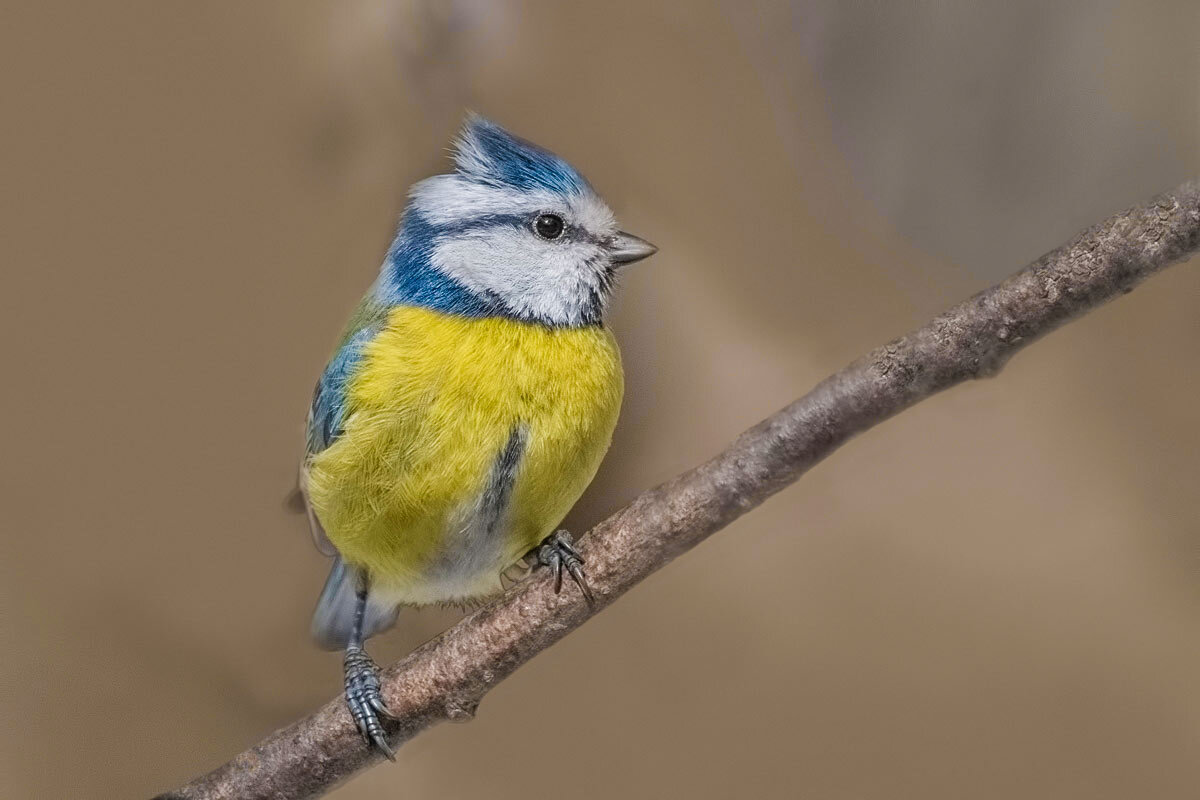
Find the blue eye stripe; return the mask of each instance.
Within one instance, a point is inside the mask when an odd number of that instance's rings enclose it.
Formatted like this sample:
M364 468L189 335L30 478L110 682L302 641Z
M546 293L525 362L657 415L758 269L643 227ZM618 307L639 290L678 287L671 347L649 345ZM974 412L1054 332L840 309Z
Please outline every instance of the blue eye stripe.
M515 214L490 214L461 220L433 228L435 239L443 236L456 235L478 230L502 227L509 227L523 229L530 225L531 217L527 215Z

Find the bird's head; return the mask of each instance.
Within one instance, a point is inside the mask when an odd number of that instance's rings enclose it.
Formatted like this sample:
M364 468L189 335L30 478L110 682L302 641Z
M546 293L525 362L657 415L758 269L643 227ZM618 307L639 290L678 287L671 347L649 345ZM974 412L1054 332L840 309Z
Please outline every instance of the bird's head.
M455 146L455 172L425 179L413 186L400 231L385 264L383 287L396 300L470 315L510 317L551 326L578 326L600 323L617 268L654 254L656 247L637 237L618 230L612 212L574 168L557 156L515 136L481 117L469 117Z

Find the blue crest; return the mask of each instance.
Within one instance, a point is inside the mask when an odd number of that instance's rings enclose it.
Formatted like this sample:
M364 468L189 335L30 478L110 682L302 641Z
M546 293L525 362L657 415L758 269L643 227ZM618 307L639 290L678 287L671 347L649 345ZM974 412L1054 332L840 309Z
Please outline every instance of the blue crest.
M457 144L455 159L457 170L463 177L474 181L526 190L542 189L565 194L578 194L590 191L590 185L574 168L558 156L512 134L495 124L477 115L471 115L466 122Z

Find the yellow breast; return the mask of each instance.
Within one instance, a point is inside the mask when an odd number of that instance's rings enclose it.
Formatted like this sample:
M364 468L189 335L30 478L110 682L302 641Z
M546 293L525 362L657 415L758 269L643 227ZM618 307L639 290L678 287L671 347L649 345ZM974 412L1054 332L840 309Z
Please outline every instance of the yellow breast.
M410 306L393 309L383 331L373 340L348 388L347 414L342 435L329 447L311 458L307 472L307 494L330 539L347 561L367 568L378 591L402 602L418 603L470 599L498 588L498 574L552 531L591 480L610 442L624 388L619 355L612 333L601 327L558 329L496 318L468 319ZM498 458L518 428L523 442L499 525L484 531L471 528Z

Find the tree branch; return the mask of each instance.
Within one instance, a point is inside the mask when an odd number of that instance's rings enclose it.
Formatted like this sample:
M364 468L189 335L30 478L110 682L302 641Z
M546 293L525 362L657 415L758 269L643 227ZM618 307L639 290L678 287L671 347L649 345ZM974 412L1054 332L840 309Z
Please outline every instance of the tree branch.
M817 385L811 392L745 432L717 457L639 496L631 504L595 527L581 542L596 606L590 609L576 590L555 595L545 574L526 580L383 672L385 702L403 719L392 728L392 742L398 745L438 722L470 720L484 694L522 665L572 631L646 577L795 480L847 440L925 398L965 380L995 375L1013 354L1047 332L1133 288L1146 277L1200 249L1200 182L1194 181L1095 226L1003 282L954 307L915 332L879 348ZM380 758L363 743L339 696L307 718L277 732L218 769L161 798L298 798L318 796Z

